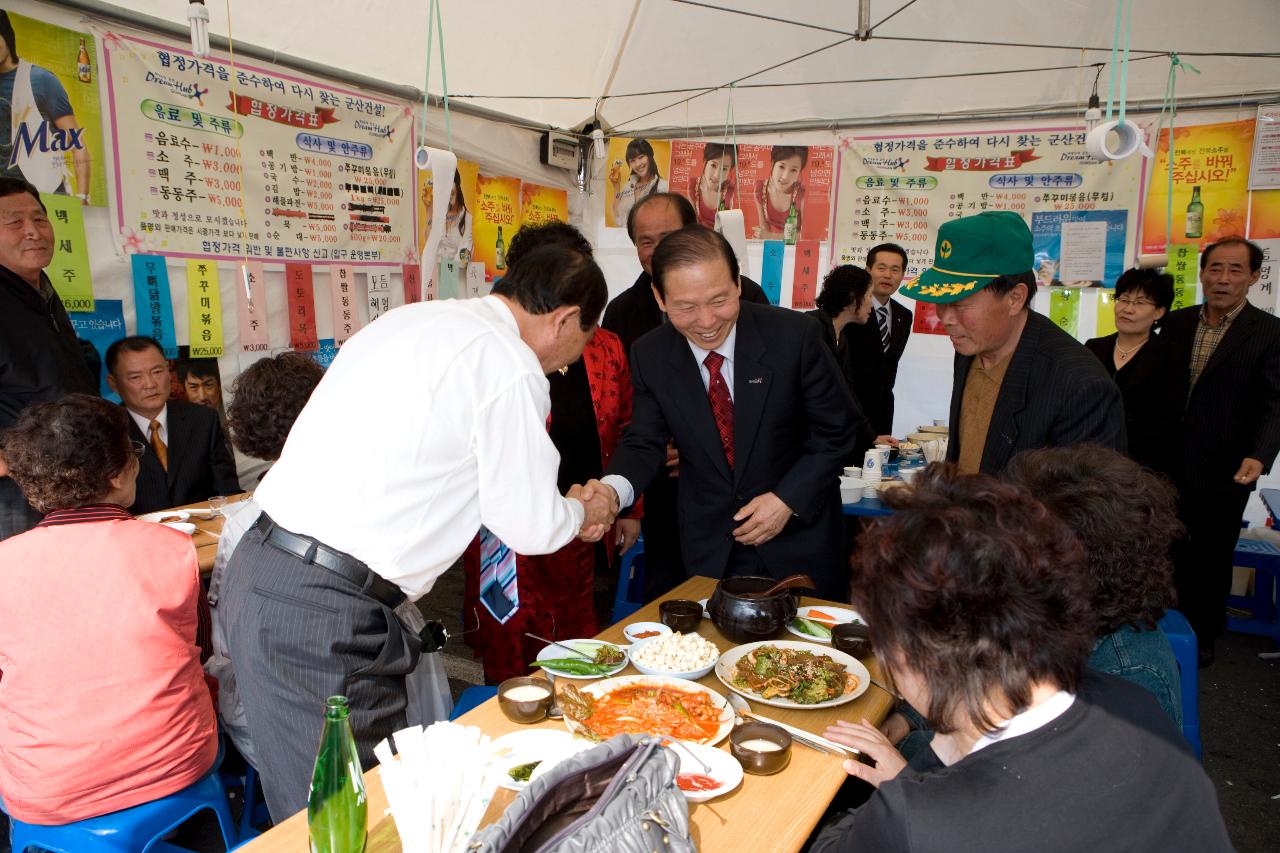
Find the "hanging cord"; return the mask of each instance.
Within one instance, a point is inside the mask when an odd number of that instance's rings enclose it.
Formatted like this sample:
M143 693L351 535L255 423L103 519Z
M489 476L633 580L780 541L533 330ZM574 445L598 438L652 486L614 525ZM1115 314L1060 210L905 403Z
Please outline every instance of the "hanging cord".
M440 45L440 66L442 82L442 91L443 109L446 131L446 138L448 149L453 153L453 147L449 99L449 91L447 79L447 67L444 35L440 8L438 0L432 0L435 8L435 25L439 35Z
M249 259L247 253L247 211L245 191L246 177L244 167L243 148L240 139L236 139L236 154L239 182L239 214L241 222L241 247L242 253L241 284L244 288L249 306L253 307L253 292L249 282L247 266ZM231 10L231 0L226 0L228 55L231 72L229 80L233 105L238 103L236 84L237 75L234 54L234 43Z
M423 94L424 102L422 120L420 126L420 138L425 145L427 134L427 117L430 107L430 84L431 68L434 51L435 34L439 32L440 52L440 66L442 82L442 98L447 147L452 153L453 147L445 46L441 15L438 0L431 0L428 9L428 33L427 58Z
M736 136L736 125L733 107L733 100L735 84L731 83L729 87L728 99L724 133L725 144L729 144L732 133L732 149L733 172L736 176L738 164ZM719 172L717 190L717 208L723 201L722 191L725 177L725 170L721 169Z
M1174 125L1176 114L1176 76L1180 68L1199 74L1199 69L1181 60L1176 52L1169 53L1170 65L1165 94L1158 120L1155 137L1155 141L1158 149L1159 138L1163 128L1166 108L1169 114L1168 137L1166 214L1166 253L1172 242L1172 229L1173 167L1175 156Z
M1119 101L1118 122L1123 125L1126 117L1127 81L1130 49L1131 11L1132 7L1123 0L1117 0L1116 18L1110 62L1111 68L1105 121L1112 121L1113 105L1117 98L1117 88ZM1121 53L1120 43L1123 38L1123 52Z

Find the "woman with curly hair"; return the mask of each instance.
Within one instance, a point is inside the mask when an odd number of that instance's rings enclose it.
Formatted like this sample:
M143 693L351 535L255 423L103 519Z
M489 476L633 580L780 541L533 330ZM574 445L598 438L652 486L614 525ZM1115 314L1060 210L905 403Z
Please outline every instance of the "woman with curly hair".
M210 693L201 670L198 644L202 623L199 567L190 537L167 527L134 519L125 508L133 503L142 445L129 439L126 410L94 396L75 394L27 408L0 438L9 474L44 519L33 529L0 543L0 789L6 812L21 821L40 824L65 824L149 802L189 786L210 770L217 753L216 723Z
M904 767L882 735L868 723L836 723L826 736L855 747L876 761L875 768L849 759L845 771L879 786L865 805L841 816L817 835L813 853L860 850L982 851L1177 850L1226 851L1231 848L1211 784L1183 738L1148 692L1123 680L1084 668L1095 638L1091 613L1093 588L1084 551L1070 528L1023 488L985 475L962 476L954 465L935 464L910 488L886 492L885 501L897 511L866 530L855 558L851 601L867 619L877 656L907 700L922 709L938 736Z

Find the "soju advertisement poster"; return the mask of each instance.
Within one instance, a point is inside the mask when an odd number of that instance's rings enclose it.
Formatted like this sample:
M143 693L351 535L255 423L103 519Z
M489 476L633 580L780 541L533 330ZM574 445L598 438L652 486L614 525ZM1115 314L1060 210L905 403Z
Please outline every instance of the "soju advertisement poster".
M696 210L698 223L706 227L714 227L716 212L721 209L739 209L739 200L737 189L737 166L734 146L722 143L685 140L673 140L671 146L670 191L688 198Z
M625 227L628 214L635 202L655 192L668 192L671 157L671 143L666 140L651 140L640 138L615 137L608 140L607 165L605 170L606 188L605 219L608 227Z
M829 235L834 156L834 148L830 146L738 145L737 190L743 212L748 239L770 240L785 239L786 224L794 206L796 218L796 239L826 241Z
M1245 234L1249 199L1248 189L1249 161L1254 141L1255 121L1251 118L1241 121L1174 128L1173 184L1171 233L1173 242L1198 242L1202 247L1226 236ZM1161 133L1143 218L1142 253L1157 253L1165 250L1169 181L1169 135L1166 129Z
M5 176L25 178L42 192L88 196L88 204L100 206L107 204L105 173L107 159L104 151L95 40L92 36L0 9L0 110L0 157L6 166Z
M526 182L521 185L521 224L535 226L554 221L568 222L568 198L566 190Z
M479 168L475 162L458 160L454 181L450 190L450 206L447 213L446 232L437 250L437 261L447 259L458 261L464 268L473 251L473 237L472 233L476 203L476 191ZM418 225L417 248L419 255L424 250L432 226L433 183L430 171L417 170Z
M515 177L478 175L476 183L476 205L473 229L474 245L472 260L485 263L486 280L490 281L505 274L506 266L506 248L521 225L520 208L520 179Z

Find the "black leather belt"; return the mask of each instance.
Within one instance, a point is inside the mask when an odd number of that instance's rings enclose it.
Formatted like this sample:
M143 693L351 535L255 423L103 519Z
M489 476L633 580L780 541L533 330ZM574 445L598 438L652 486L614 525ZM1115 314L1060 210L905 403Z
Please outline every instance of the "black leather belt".
M393 609L405 602L406 596L400 588L372 571L361 561L349 555L331 548L310 537L293 533L277 525L266 513L262 512L252 527L264 533L264 541L273 547L297 557L305 562L321 567L345 579L376 600Z

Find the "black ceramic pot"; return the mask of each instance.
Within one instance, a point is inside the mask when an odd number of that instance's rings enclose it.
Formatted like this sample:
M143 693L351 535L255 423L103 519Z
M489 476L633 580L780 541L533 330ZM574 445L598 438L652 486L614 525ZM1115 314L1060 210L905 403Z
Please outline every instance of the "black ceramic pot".
M788 622L797 615L798 593L786 589L767 598L742 598L741 593L763 592L776 584L778 579L767 577L742 576L721 579L707 605L712 621L724 636L735 643L747 643L770 639Z

